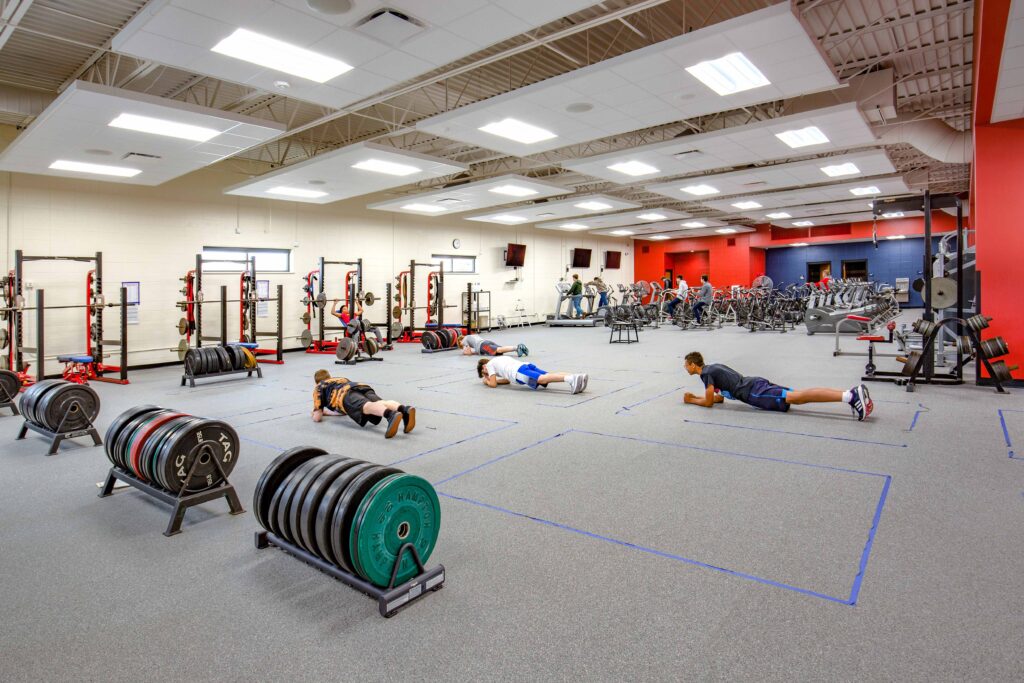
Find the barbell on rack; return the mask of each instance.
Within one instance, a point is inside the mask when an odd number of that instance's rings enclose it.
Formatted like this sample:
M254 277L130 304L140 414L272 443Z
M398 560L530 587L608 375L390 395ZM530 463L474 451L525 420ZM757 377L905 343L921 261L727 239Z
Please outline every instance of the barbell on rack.
M327 304L327 298L326 293L321 292L314 298L305 297L299 301L305 306L314 305L323 310ZM359 304L365 306L372 306L380 299L372 292L361 293L361 292L356 294L355 301Z

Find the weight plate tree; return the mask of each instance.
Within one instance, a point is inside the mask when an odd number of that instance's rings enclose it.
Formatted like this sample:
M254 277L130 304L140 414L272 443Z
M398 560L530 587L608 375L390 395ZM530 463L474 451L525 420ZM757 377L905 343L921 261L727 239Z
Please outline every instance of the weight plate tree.
M253 508L260 525L279 539L375 586L388 587L397 564L396 583L403 583L417 575L419 568L405 545L414 548L422 565L435 549L440 527L440 505L433 487L425 480L397 469L325 452L316 447L297 447L282 453L268 466L259 479L254 493Z
M54 433L79 431L88 428L99 414L101 400L90 386L57 379L51 379L36 383L28 388L22 396L20 405L22 413L27 421Z

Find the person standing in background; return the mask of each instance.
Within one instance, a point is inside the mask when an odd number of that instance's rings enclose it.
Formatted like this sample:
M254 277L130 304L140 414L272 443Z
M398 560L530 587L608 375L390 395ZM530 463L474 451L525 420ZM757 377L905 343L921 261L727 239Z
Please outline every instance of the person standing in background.
M592 281L588 282L587 285L592 286L596 289L599 295L599 306L608 306L608 292L609 288L607 284L605 284L600 276L595 276Z
M578 274L573 274L572 279L572 284L569 291L569 295L572 297L571 301L575 311L574 317L579 318L585 317L584 316L581 305L583 286L579 278Z

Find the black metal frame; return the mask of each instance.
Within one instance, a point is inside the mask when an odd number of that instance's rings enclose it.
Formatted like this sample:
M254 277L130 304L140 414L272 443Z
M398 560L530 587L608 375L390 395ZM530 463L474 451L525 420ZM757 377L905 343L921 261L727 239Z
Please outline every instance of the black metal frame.
M0 409L9 408L12 410L12 416L16 416L21 414L15 399L20 392L16 392L15 395L11 395L2 387L0 387Z
M51 438L51 443L46 456L55 456L63 440L87 436L91 436L94 442L93 447L102 445L102 441L94 425L90 419L87 427L75 430L65 431L60 429L75 407L82 411L81 406L77 400L71 400L68 405L58 425L57 430L51 430L43 426L30 421L26 419L23 423L15 440L21 440L25 438L29 430L46 437Z
M246 373L247 377L251 377L254 371L259 379L263 379L262 370L258 362L254 368L241 368L236 370L220 371L213 372L196 375L190 372L187 365L183 363L184 371L181 380L180 386L185 386L187 381L190 388L195 388L195 380L233 375ZM227 346L226 344L221 346Z
M222 497L226 499L231 515L237 515L245 512L234 488L229 482L220 463L216 458L212 459L222 478L220 484L209 489L190 494L186 492L199 463L198 456L193 462L180 491L176 494L148 483L128 472L116 467L111 467L99 496L103 498L112 495L115 481L119 480L155 498L173 506L171 518L163 535L169 537L180 533L186 511L190 508Z
M445 569L443 565L436 565L429 569L425 568L414 546L410 543L404 544L397 553L388 588L382 589L296 546L265 530L255 532L255 545L258 550L272 545L341 582L377 600L379 613L385 618L389 618L398 612L431 592L436 592L443 587L445 579ZM418 574L401 584L395 585L399 566L406 552L410 552L419 570Z
M640 327L638 323L631 321L613 321L610 327L609 343L624 343L626 344L639 343L639 337ZM623 340L622 334L625 330L627 339ZM614 339L616 332L618 333L618 338Z

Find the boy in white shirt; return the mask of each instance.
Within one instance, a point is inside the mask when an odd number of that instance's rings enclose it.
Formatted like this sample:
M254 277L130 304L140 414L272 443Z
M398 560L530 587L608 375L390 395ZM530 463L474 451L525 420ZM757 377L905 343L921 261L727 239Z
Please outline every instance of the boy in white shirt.
M500 385L515 383L525 385L535 389L556 382L565 382L569 384L570 394L577 394L583 392L587 385L588 375L584 373L547 372L532 364L525 364L507 356L500 356L492 358L481 358L478 362L477 369L478 375L486 386L494 388Z

